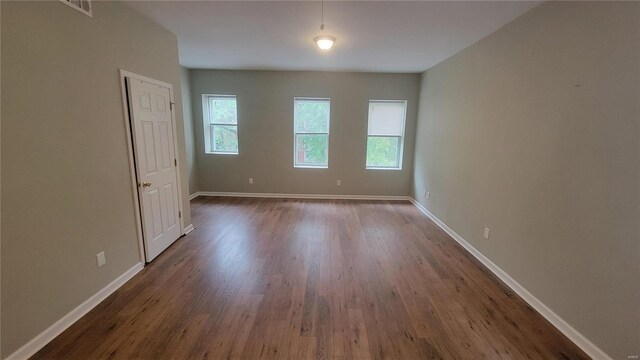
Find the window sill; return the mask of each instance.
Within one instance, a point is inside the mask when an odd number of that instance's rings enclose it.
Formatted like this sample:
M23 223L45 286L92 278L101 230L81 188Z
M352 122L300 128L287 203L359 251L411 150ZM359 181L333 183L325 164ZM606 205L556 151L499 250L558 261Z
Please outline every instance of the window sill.
M311 169L328 169L328 165L326 166L322 166L304 165L294 165L294 168Z
M205 152L206 155L239 155L239 153L238 152L232 153L234 152Z
M396 171L400 171L403 169L401 168L396 168L378 167L366 167L366 170L387 170Z

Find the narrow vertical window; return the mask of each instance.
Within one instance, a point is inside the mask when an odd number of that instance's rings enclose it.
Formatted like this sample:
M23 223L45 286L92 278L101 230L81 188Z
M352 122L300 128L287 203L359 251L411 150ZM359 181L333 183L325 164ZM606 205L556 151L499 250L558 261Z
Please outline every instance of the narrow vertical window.
M370 100L369 105L368 130L366 161L366 169L375 169L400 170L402 167L403 143L407 101L385 100Z
M294 167L321 168L328 168L328 158L330 114L330 99L303 98L294 98Z
M205 149L207 153L216 154L238 154L238 138L237 107L236 96L230 95L203 95L203 113L205 136Z

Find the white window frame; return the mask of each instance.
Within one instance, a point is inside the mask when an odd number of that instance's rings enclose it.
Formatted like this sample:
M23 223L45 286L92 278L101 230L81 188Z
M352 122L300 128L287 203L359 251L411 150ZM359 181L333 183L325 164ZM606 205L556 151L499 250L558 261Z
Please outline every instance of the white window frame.
M238 155L240 148L238 125L237 104L238 100L236 95L222 94L202 94L203 119L205 150L205 154L226 155ZM210 118L211 110L209 104L211 98L216 99L234 99L236 102L236 124L220 123L211 123ZM213 142L215 126L236 126L236 133L238 137L238 150L234 152L230 151L216 151Z
M294 97L294 105L293 109L294 115L293 131L294 167L299 168L327 169L329 165L329 153L330 135L331 113L331 98L299 97ZM296 128L297 120L297 115L296 106L298 101L310 101L327 102L328 106L328 115L327 132L312 133L304 132L299 133ZM326 135L327 139L326 156L327 160L326 164L302 164L298 162L297 136L300 134L307 135Z
M365 151L365 170L402 170L403 158L404 141L405 135L406 119L407 105L407 100L388 100L370 99L368 103L368 114L367 125L368 125L370 119L371 103L400 103L404 105L404 110L402 122L402 136L378 135L369 135L367 126L367 143ZM399 138L398 145L398 149L397 153L398 155L397 160L398 166L367 166L368 145L368 141L370 137L378 137Z

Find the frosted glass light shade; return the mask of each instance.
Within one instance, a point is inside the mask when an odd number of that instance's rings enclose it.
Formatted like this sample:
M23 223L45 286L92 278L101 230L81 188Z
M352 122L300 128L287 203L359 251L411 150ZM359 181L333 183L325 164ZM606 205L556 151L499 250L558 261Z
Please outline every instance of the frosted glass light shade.
M331 48L336 40L334 37L327 35L322 35L314 38L314 40L317 44L320 49L323 50L327 50Z

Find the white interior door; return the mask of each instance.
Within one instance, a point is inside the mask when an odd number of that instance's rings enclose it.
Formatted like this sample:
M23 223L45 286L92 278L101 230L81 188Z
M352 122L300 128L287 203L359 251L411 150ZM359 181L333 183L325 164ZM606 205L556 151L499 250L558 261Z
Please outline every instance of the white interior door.
M171 94L169 88L132 78L127 78L127 83L137 177L146 261L151 261L177 239L182 234L179 217L178 182L177 164L174 145L174 131L171 107Z

